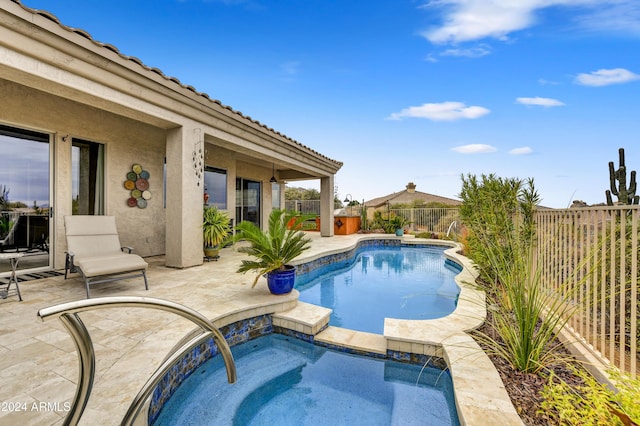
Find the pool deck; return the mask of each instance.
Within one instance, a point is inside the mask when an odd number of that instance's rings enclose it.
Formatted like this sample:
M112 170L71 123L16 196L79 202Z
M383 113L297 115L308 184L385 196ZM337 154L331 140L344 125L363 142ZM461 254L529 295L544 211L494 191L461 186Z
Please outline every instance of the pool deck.
M149 290L145 291L141 278L105 284L92 290L92 297L135 295L170 300L196 310L220 326L260 315L271 314L274 325L315 335L315 340L365 352L384 353L388 350L440 356L447 361L452 376L461 425L522 425L493 364L464 331L477 327L484 316L484 297L463 283L474 281L471 264L464 258L457 258L464 270L456 279L463 289L455 313L443 319L419 321L385 320L384 335L358 332L329 326L320 332L328 320L329 310L297 301L297 290L288 295L276 296L269 294L264 278L252 289L253 274L239 275L235 271L244 255L231 248L225 248L217 261L186 269L166 268L162 256L149 258ZM75 392L78 375L78 360L74 344L61 322L55 319L43 321L36 316L40 309L66 302L86 299L84 283L76 275L65 281L63 276L20 282L23 302L12 296L0 302L0 424L61 425ZM194 328L193 323L167 312L137 308L109 308L79 314L92 338L96 356L96 373L93 390L80 424L91 425L119 424L134 397L176 343ZM306 261L352 248L362 238L388 238L381 235L352 235L324 238L309 232L313 247L298 261ZM405 237L407 244L420 241ZM456 258L453 249L446 252Z

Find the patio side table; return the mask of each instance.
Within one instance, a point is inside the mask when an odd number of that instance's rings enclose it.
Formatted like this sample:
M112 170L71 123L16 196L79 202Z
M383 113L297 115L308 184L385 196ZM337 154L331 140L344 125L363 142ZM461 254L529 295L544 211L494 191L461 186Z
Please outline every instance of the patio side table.
M11 283L15 284L15 294L17 294L20 302L22 299L16 274L19 258L23 256L23 253L0 253L0 260L9 260L11 267L11 272L8 284L4 284L0 284L0 298L5 299L12 293L11 288ZM2 288L5 286L6 285L6 288Z

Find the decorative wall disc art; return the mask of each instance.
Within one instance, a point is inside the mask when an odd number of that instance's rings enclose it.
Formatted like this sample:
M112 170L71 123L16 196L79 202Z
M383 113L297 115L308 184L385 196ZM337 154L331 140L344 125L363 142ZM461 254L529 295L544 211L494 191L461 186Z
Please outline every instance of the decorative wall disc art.
M132 170L128 172L126 176L127 179L124 183L124 188L131 192L126 204L130 207L137 207L143 209L147 207L147 200L151 199L151 193L149 190L149 180L150 175L148 171L144 170L140 164L132 164Z
M138 190L143 191L147 190L149 188L149 184L147 180L143 178L139 178L136 182L135 185Z

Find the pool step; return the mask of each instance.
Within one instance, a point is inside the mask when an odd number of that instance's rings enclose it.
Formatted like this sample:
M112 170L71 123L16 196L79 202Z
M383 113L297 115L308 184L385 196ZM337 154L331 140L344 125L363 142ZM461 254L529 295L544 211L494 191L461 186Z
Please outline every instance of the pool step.
M310 335L315 335L328 324L330 315L333 310L323 307L298 301L297 305L293 309L283 312L272 314L273 325Z
M329 326L315 337L315 341L330 346L338 346L352 349L360 353L387 355L387 346L386 339L381 335L352 330L333 326Z

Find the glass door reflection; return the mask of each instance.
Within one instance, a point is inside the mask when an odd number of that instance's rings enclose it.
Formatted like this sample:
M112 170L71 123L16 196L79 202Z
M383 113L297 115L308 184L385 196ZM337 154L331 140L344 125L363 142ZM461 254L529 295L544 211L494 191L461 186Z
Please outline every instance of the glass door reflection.
M262 183L241 178L236 178L236 218L239 223L243 221L250 221L260 227L260 211L261 189L261 184Z
M50 243L49 239L51 226L50 213L50 147L48 134L0 125L0 252L16 252L23 253L18 265L18 270L23 270L50 267ZM4 277L8 275L10 268L9 262L0 262L0 276Z

